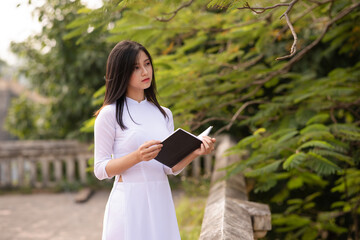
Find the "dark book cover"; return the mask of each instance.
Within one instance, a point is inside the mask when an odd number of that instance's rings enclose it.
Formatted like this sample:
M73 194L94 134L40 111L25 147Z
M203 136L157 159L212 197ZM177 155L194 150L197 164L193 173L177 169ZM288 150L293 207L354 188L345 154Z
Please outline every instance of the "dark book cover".
M162 142L163 146L161 150L155 159L158 161L171 168L174 166L192 152L197 149L201 146L202 142L199 138L192 134L180 128L172 134Z

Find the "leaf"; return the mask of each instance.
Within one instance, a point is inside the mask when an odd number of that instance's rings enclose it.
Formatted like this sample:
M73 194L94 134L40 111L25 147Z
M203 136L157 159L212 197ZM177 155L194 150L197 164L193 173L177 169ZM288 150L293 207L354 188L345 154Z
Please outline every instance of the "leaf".
M307 154L310 158L307 162L310 168L317 172L318 174L323 175L329 175L334 173L337 171L341 170L341 168L332 162L325 158L313 152L308 152Z
M86 121L85 122L83 125L80 130L83 132L93 132L94 130L95 118L92 118Z
M272 222L275 227L280 228L280 226L288 226L288 228L286 228L286 231L290 231L301 227L309 225L311 222L311 221L308 217L296 215L297 214L293 214L286 216L282 216L278 218L274 218L273 216ZM285 230L284 227L283 230Z
M267 192L268 191L275 186L276 186L277 182L277 180L273 178L268 179L267 181L263 182L258 182L254 190L255 193L263 192Z
M301 239L304 240L315 240L317 238L318 234L318 230L316 229L310 228L312 227L308 227L304 229L306 230L305 231L304 234L303 234Z
M335 149L332 145L324 141L313 140L308 142L307 142L301 145L298 149L302 149L310 147L315 147L327 149L331 150Z
M228 5L234 1L231 0L212 0L208 3L207 8L213 8L215 7L220 8L224 8L228 6Z
M350 157L340 153L334 151L321 149L313 149L311 151L322 156L324 156L333 157L334 159L348 163L350 166L354 166L356 164L352 161L354 160Z
M256 130L253 134L254 135L260 135L262 133L266 132L266 129L264 128L260 128Z
M289 199L287 202L287 204L292 205L296 204L299 205L303 203L304 202L303 199L296 198L298 199Z
M73 30L63 36L64 41L65 40L68 40L81 35L87 32L87 28L89 27L85 26L84 27L80 27Z
M312 201L316 198L320 196L321 196L322 193L320 192L316 192L312 194L307 196L305 199L306 202L308 202Z
M283 168L287 170L289 170L296 167L302 163L302 162L306 160L306 154L302 152L298 153L296 153L291 155L291 156L286 159L283 165Z
M257 140L257 137L253 135L243 138L240 142L237 142L239 143L235 146L238 148L243 148L251 144Z
M315 115L315 116L308 120L309 121L305 124L308 125L315 123L323 123L327 121L330 117L328 113L322 113Z
M277 160L271 163L266 165L266 166L253 170L249 172L247 172L244 174L248 177L253 177L261 175L268 173L275 172L278 168L280 164L281 164L283 160Z
M343 206L347 203L344 201L336 201L338 202L333 202L331 205L331 207L332 209L337 208L343 208Z
M302 129L300 132L301 135L311 132L326 131L328 132L329 131L329 127L326 126L322 124L311 124L313 125L309 125Z
M303 186L303 179L300 177L293 177L295 178L291 178L288 182L287 185L290 190L299 188Z
M296 131L292 131L282 136L277 140L276 144L278 144L288 140L298 134L298 131L294 130Z

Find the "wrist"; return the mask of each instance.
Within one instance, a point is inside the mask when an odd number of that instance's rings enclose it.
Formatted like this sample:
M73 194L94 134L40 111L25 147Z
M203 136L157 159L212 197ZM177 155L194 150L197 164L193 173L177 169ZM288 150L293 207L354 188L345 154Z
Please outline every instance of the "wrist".
M134 155L135 162L136 164L141 162L142 160L141 161L141 156L139 150L137 150L134 152L135 154L134 153L135 157Z
M193 158L195 158L201 156L201 153L200 155L196 149L195 151L190 154Z

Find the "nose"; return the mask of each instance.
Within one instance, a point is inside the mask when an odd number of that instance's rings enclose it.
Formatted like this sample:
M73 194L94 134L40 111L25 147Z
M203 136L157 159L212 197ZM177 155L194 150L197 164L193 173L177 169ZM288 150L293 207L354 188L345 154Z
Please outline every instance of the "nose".
M148 74L148 71L143 65L142 70L142 75L145 76Z

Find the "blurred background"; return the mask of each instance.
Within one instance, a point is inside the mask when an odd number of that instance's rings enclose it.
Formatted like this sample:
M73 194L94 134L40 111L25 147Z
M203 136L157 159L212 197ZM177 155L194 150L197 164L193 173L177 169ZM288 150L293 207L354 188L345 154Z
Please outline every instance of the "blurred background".
M244 189L246 200L267 205L271 212L272 228L263 239L360 239L359 221L360 201L360 3L352 0L297 1L221 0L204 1L152 0L148 1L122 0L1 0L0 5L1 34L0 43L0 239L100 239L103 213L112 182L96 180L92 173L93 114L101 105L105 91L104 78L107 57L114 44L125 39L137 41L144 45L152 55L160 104L172 110L176 127L181 127L196 134L213 125L213 136L230 136L234 144L228 146L225 154L196 160L179 176L170 178L182 239L198 239L202 231L203 217L211 190L213 173L222 171L224 180L239 176L245 179ZM221 156L236 156L238 160L219 170L214 167Z

